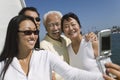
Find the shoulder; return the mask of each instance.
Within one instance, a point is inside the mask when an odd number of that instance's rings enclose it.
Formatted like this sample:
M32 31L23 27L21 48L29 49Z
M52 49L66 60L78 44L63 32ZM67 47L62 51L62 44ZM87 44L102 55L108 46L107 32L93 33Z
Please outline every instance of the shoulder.
M71 43L71 40L64 35L61 35L61 38L65 41L67 46Z
M47 50L41 50L43 49L39 50L35 50L33 51L33 55L36 57L50 57L53 53L51 51Z
M69 44L67 48L69 50L71 48L71 44Z
M33 53L34 54L37 56L50 56L48 57L54 56L58 56L52 52L53 51L41 49L39 50L34 50Z
M47 55L48 53L48 51L46 50L41 49L39 50L33 50L33 54L38 55Z
M83 37L81 41L81 45L84 45L85 47L88 46L92 46L92 42L90 41L85 41L87 40Z
M50 44L50 42L46 40L42 40L41 42L40 40L40 45L49 44Z
M40 41L40 44L49 43L49 36L46 35L42 41Z
M40 43L40 47L41 49L50 50L52 48L53 44L49 42L45 41L41 42Z
M53 43L53 41L47 34L41 42L40 40L40 46L45 46L43 45L47 46L48 43L50 45L52 41Z
M52 46L52 43L46 40L42 40L40 43L40 48L46 49L47 50L49 46Z
M61 38L65 40L66 41L70 39L65 36L66 35L61 35Z

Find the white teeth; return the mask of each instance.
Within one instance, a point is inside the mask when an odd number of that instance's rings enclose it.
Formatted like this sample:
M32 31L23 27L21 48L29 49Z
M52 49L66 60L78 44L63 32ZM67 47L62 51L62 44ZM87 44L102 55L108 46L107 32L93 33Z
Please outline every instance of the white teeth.
M29 41L30 44L34 44L35 41Z
M55 31L52 33L56 34L54 33L59 33L59 31Z

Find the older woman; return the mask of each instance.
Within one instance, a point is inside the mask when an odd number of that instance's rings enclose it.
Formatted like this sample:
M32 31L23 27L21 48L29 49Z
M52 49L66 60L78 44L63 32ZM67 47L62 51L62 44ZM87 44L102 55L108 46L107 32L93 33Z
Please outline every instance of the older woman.
M83 34L82 36L81 25L79 19L76 14L75 14L71 12L66 14L62 17L62 19L61 23L62 29L63 31L66 36L71 40L71 44L68 47L68 51L69 55L70 63L71 66L76 67L80 69L86 70L92 72L96 73L100 73L98 66L96 62L96 61L95 57L96 58L98 54L98 48L97 44L98 40L96 38L94 33L91 33L87 35L91 35L91 39L93 39L93 40L86 41L86 38ZM92 37L93 35L93 38Z

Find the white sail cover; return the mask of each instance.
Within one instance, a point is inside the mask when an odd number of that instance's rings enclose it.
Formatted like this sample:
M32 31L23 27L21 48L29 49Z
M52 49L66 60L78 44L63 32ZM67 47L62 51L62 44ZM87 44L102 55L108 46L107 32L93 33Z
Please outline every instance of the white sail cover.
M8 25L8 23L12 17L16 16L18 13L22 8L23 7L25 7L25 3L24 0L0 0L1 1L0 4L0 55L3 48L5 40L7 27Z

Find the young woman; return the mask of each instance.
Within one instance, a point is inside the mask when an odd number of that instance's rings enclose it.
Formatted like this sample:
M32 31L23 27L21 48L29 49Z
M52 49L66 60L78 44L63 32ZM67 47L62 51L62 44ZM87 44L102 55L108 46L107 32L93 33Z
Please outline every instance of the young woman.
M25 7L21 9L19 13L19 15L24 15L28 16L33 17L39 31L40 29L40 15L36 8L34 7ZM40 39L38 35L38 39L38 40L36 44L36 48L40 48L40 40L39 39Z
M4 47L0 57L0 80L51 80L52 70L53 70L58 73L66 79L64 80L103 80L103 78L101 74L98 74L89 72L75 68L71 67L65 62L64 62L58 57L52 53L48 51L43 50L39 50L34 47L36 44L36 40L37 42L39 32L33 18L31 17L21 15L12 18L9 23L7 31L6 39Z

